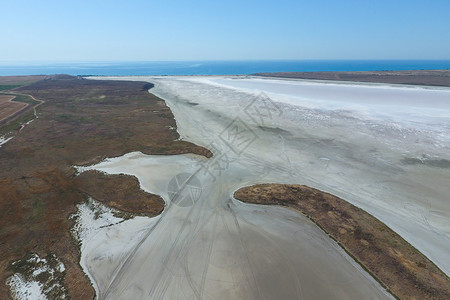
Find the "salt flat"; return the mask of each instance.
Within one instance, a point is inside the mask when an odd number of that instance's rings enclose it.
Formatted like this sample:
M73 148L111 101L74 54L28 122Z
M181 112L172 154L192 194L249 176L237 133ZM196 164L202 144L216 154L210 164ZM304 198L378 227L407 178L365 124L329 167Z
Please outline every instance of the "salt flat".
M137 229L141 238L131 239L128 253L109 257L116 267L113 272L105 268L87 268L92 279L103 284L97 287L99 299L120 298L190 299L203 298L211 299L250 298L283 299L288 298L321 299L390 298L388 294L329 238L305 217L288 209L244 204L232 199L232 193L239 187L255 183L272 182L305 184L334 194L364 209L384 222L427 256L445 272L450 274L450 264L447 253L450 246L450 214L449 195L450 169L447 165L450 158L450 121L450 89L412 88L381 85L345 84L229 77L131 77L130 80L147 80L157 85L150 91L165 100L173 112L182 138L211 149L215 155L210 161L193 155L171 156L151 156L135 153L108 160L92 168L110 173L123 173L136 175L144 189L161 195L168 203L163 215L143 233L141 226ZM91 248L88 257L100 257L103 250ZM182 184L185 178L190 178L186 187Z

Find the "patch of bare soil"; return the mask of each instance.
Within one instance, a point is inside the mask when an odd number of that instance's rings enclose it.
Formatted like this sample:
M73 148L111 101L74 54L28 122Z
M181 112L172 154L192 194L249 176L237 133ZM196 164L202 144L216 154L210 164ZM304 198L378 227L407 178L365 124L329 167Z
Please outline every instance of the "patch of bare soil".
M15 96L3 95L0 94L0 122L14 115L26 107L28 105L25 103L16 102L10 101L15 98Z
M8 102L13 99L14 99L15 96L9 95L4 95L0 94L0 103Z
M413 70L409 71L381 71L359 72L288 72L266 73L256 73L255 76L288 78L302 79L323 80L348 81L359 82L369 82L378 83L399 84L418 85L439 86L443 86L450 87L450 70Z
M73 165L89 165L98 162L107 157L115 157L134 151L150 154L170 154L193 153L208 156L213 155L208 150L190 143L178 141L175 121L171 111L162 100L147 92L153 85L142 82L86 80L76 77L61 75L46 78L32 84L15 89L16 93L32 96L45 102L37 107L39 117L15 135L13 139L0 147L0 299L10 298L6 281L13 273L8 265L33 253L43 258L54 254L66 267L63 283L72 299L93 299L94 291L79 265L80 254L78 248L69 231L74 224L68 217L76 211L76 206L90 195L97 200L129 213L155 215L161 211L163 204L160 198L142 191L134 178L127 176L108 176L91 171L78 177Z
M235 198L245 202L259 204L273 204L291 207L303 213L320 227L331 237L335 240L358 262L367 270L382 284L397 297L401 299L450 299L450 279L426 257L383 223L366 212L339 198L332 195L306 186L296 185L268 184L261 184L242 188L235 192Z

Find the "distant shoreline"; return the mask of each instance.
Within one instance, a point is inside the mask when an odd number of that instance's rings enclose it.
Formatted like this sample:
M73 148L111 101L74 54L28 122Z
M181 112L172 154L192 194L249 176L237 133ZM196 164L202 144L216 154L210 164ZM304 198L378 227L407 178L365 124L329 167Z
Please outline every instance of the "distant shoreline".
M450 70L450 60L230 60L226 61L222 60L208 61L142 61L78 62L26 62L19 64L0 62L0 75L7 76L19 75L66 74L75 76L84 75L107 76L151 76L194 75L249 75L257 73L296 72L342 72L416 70Z
M394 84L418 85L433 86L450 87L450 70L411 70L407 71L356 71L334 72L286 72L264 73L256 73L252 75L262 77L283 78L299 79L318 80L337 81L360 82L383 83Z
M413 85L429 86L440 87L450 87L450 69L443 69L439 70L411 70L389 71L331 71L309 72L264 72L249 74L190 74L168 75L137 74L133 75L112 75L106 74L98 75L94 74L76 75L80 77L120 77L127 76L125 77L170 76L202 77L204 76L252 76L268 78L273 78L294 79L349 82L370 83L381 83L390 84ZM0 78L8 79L9 78L25 78L38 75L28 75L4 76L0 75Z

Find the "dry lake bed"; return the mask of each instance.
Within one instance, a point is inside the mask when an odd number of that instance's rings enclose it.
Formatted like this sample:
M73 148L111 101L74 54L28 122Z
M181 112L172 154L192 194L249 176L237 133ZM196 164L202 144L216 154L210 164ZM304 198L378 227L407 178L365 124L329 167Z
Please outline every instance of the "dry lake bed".
M210 149L215 155L210 159L194 155L158 156L135 152L109 159L90 167L79 167L79 173L90 168L113 174L129 174L137 177L143 189L162 196L167 203L164 212L156 218L137 217L127 220L115 216L114 211L95 202L79 205L75 230L81 242L81 264L93 283L99 299L382 299L393 297L339 246L311 221L296 211L280 207L245 204L232 198L233 192L242 187L257 183L285 183L304 184L333 194L365 210L386 224L424 254L449 276L450 272L448 253L450 242L450 89L380 84L363 84L258 78L237 76L193 77L126 77L110 78L153 82L156 86L149 91L164 99L173 112L181 138Z

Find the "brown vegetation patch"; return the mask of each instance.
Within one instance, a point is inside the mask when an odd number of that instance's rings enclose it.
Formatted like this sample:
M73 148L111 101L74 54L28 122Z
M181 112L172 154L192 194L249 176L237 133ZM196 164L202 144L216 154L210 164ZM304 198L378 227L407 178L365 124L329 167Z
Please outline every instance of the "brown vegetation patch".
M291 207L300 211L321 227L327 234L335 240L352 256L381 283L396 296L401 299L450 299L450 280L446 275L421 253L383 223L361 209L333 195L305 186L297 185L261 184L240 189L235 192L235 197L240 200L251 203L260 204L275 204Z
M15 96L5 95L1 95L0 93L0 122L5 119L10 117L14 115L26 107L28 105L25 103L16 102L10 101L15 98Z
M410 71L374 71L352 72L288 72L266 73L258 73L253 75L268 77L292 78L299 79L328 80L362 82L384 83L395 84L423 85L434 86L443 86L450 87L450 70L412 70Z
M132 151L141 151L148 154L166 154L196 153L212 156L208 150L186 142L176 141L179 137L175 129L176 123L170 110L161 99L147 92L151 84L140 82L85 80L76 77L59 75L47 78L30 85L15 89L17 93L28 94L46 102L36 108L40 117L16 134L14 138L0 148L0 280L0 299L7 299L9 295L5 281L13 273L5 269L11 262L19 259L29 253L37 253L41 258L53 253L67 266L64 283L73 299L93 299L94 291L79 265L79 250L69 231L74 224L68 217L76 211L76 205L85 200L87 196L84 191L103 201L122 209L134 212L152 214L160 212L160 200L139 190L136 180L121 176L113 176L111 180L97 174L76 177L73 165L88 165L98 162L107 157L116 157ZM97 186L92 185L89 179L98 182ZM118 200L123 196L130 201Z
M127 213L136 214L143 214L149 216L155 216L161 213L164 208L164 200L159 196L150 194L142 190L136 177L127 175L109 175L96 171L91 170L81 173L76 179L79 183L80 188L82 192L90 196L96 200L108 206Z

